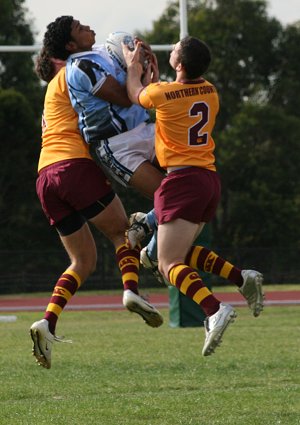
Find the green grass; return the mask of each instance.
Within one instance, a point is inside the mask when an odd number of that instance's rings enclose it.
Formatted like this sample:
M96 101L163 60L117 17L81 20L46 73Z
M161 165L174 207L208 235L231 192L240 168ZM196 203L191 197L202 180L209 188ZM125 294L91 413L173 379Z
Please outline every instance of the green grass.
M203 328L170 329L168 325L168 311L164 309L165 323L159 330L146 327L139 317L126 311L102 312L62 312L57 332L73 339L73 344L55 344L52 357L52 369L46 370L37 366L31 354L31 341L27 332L32 322L41 318L41 313L17 313L18 319L15 323L0 323L0 424L9 425L182 425L300 425L300 391L299 352L300 332L299 307L267 307L260 318L253 318L247 308L237 308L238 318L225 334L223 343L213 356L206 358L201 356L204 334Z

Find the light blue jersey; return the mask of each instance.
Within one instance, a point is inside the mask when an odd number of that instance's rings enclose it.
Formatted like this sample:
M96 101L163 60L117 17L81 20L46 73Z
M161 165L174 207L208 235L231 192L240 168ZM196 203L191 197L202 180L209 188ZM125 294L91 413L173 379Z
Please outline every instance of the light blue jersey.
M71 102L79 117L79 129L86 142L89 143L109 138L121 133L131 130L149 119L149 114L145 109L138 105L133 105L127 108L115 105L101 99L94 95L105 81L108 75L112 76L122 85L126 85L126 73L115 60L110 57L104 46L100 46L96 50L78 53L72 55L67 59L66 76Z

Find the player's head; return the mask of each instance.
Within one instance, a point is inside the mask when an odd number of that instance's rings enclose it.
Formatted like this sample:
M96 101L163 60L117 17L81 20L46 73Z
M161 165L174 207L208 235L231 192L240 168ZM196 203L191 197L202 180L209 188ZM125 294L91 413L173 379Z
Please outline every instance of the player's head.
M175 45L173 50L171 54L170 61L171 66L175 69L179 63L184 69L187 79L195 79L203 75L207 70L210 64L211 60L211 55L210 50L206 44L201 40L191 36L187 36L182 39Z
M90 50L95 42L95 32L88 26L80 24L79 21L68 15L59 17L53 22L52 22L47 26L47 30L44 36L43 44L49 55L59 59L66 60L71 53L75 53Z
M61 59L66 60L70 54L66 47L68 43L72 40L71 33L72 30L73 16L62 16L57 18L54 22L52 22L47 26L47 30L44 35L43 45L47 52L50 57L55 57Z
M35 65L35 70L40 79L41 79L46 82L50 82L51 80L56 74L59 70L59 69L65 65L65 61L51 57L48 53L45 48L42 48L42 49L37 57Z

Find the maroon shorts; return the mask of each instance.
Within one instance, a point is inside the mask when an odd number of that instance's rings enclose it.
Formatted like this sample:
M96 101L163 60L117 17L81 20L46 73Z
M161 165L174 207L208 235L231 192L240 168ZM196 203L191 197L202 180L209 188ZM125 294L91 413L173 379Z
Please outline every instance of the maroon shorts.
M52 226L77 211L83 210L90 206L113 191L110 183L101 169L91 160L83 158L81 159L74 159L61 161L48 166L41 170L36 182L36 190L44 212L48 218Z
M220 178L216 172L201 168L195 167L188 167L169 173L163 180L160 186L155 193L154 200L154 205L158 223L161 224L172 221L179 218L195 223L208 222L214 217L220 198L221 190Z

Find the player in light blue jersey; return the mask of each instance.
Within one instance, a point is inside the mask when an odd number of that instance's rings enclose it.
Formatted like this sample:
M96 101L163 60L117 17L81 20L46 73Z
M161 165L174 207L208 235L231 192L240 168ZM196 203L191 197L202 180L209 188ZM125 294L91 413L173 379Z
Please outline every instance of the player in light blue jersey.
M125 104L112 99L111 92L108 97L100 90L112 79L123 88L126 82L126 73L115 59L108 54L104 45L98 46L95 50L75 53L70 55L67 61L67 81L72 105L79 115L79 127L86 142L90 144L90 150L94 158L105 169L107 173L124 186L132 185L146 195L152 198L157 183L164 176L151 165L155 158L154 141L154 125L150 123L150 118L148 112L138 105L132 105L125 100ZM136 171L140 174L145 168L148 180L150 177L150 184L143 179L138 176L138 186L135 184L137 180L135 176ZM152 174L154 178L154 185L152 185ZM145 190L143 185L148 185Z
M103 45L94 50L95 34L93 30L86 31L87 27L71 17L70 21L69 34L63 28L64 38L62 38L58 29L57 45L45 46L50 54L63 60L67 60L67 70L66 75L69 92L72 104L79 116L79 128L84 139L90 146L90 151L93 157L107 173L124 186L131 186L147 197L153 199L154 193L164 176L155 162L154 133L154 124L150 123L149 114L145 109L138 105L133 105L127 95L126 84L126 73L115 59L110 56ZM56 32L60 24L60 18L57 18L55 28Z
M67 79L71 101L73 106L79 115L79 126L84 138L87 143L92 143L103 139L107 139L135 128L140 124L149 122L149 114L145 109L137 105L132 105L128 107L124 107L110 102L97 96L96 94L109 75L113 77L122 85L126 84L126 73L121 67L117 61L108 54L104 45L103 45L92 51L77 53L70 55L67 61Z

